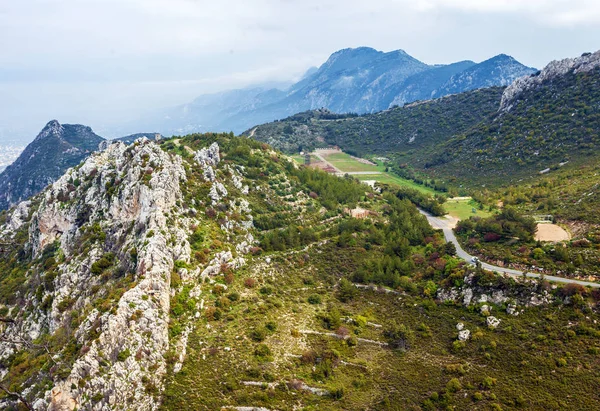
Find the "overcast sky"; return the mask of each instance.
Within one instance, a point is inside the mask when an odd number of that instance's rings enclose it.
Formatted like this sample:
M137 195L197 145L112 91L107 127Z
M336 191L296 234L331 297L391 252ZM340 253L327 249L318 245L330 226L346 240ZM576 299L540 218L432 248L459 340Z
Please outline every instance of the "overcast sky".
M322 64L332 52L345 47L369 46L386 51L401 49L427 63L448 63L466 59L481 61L500 53L510 54L524 64L541 68L552 59L577 56L584 52L600 49L600 0L212 0L0 0L0 143L17 135L28 142L49 119L90 125L99 132L152 108L182 104L201 94L245 86L266 81L296 80L308 67Z

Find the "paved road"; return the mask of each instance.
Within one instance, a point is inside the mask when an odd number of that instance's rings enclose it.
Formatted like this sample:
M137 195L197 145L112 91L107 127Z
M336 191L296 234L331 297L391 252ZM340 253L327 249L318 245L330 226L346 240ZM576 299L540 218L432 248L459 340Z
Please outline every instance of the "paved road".
M436 229L442 229L445 237L446 241L451 242L455 245L458 257L470 263L473 256L464 251L458 242L451 227L450 228L451 221L443 217L436 217L423 210L419 210L422 215L426 216L431 226ZM593 287L594 288L600 288L600 283L591 282L571 279L548 275L544 275L543 278L549 281L564 283L570 283ZM495 272L506 274L513 277L523 277L523 272L522 271L496 266L482 262L481 265L484 269ZM530 278L539 278L543 276L535 273L526 273L526 276Z

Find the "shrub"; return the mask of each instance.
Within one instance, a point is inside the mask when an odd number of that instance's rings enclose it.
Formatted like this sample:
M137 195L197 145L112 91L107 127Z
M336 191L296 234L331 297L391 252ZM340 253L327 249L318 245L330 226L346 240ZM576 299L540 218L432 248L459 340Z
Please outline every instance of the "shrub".
M111 267L114 262L114 254L112 253L106 253L98 260L92 264L91 269L91 273L95 275L99 275L103 273L107 268Z
M131 354L128 348L118 353L117 358L118 361L125 361Z
M411 331L403 324L394 324L388 328L384 331L384 335L387 339L391 348L406 351L410 349L413 339L413 335Z
M317 304L321 304L321 296L316 294L315 294L308 296L308 303L315 305Z
M458 391L462 389L462 386L460 382L457 378L452 378L446 385L446 390L453 393Z
M339 287L336 296L339 300L343 302L347 302L353 299L357 292L357 290L351 282L343 277L339 284Z
M494 378L487 376L486 376L482 382L481 384L482 388L486 389L490 389L495 385L497 380Z
M228 293L227 297L230 301L235 302L235 301L239 301L240 297L239 293L235 292L233 292L229 294Z
M218 320L221 318L222 314L220 310L218 308L214 307L208 307L204 312L205 318L209 321L213 321Z
M267 286L264 286L260 288L259 292L263 295L271 295L273 292L272 288Z
M246 278L244 281L244 286L248 288L254 288L256 285L256 280L252 278Z
M263 327L258 327L251 331L249 335L252 340L258 342L263 342L267 335L267 330Z
M269 347L265 344L259 344L256 348L254 352L254 355L263 359L266 359L271 356L271 351Z
M270 321L265 324L265 327L268 331L272 332L276 331L277 327L277 325L274 321Z

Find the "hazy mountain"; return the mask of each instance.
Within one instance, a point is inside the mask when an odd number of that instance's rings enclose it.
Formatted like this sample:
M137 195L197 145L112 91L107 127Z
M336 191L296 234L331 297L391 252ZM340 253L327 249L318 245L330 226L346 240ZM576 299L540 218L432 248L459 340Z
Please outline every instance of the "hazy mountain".
M451 76L446 83L440 87L433 93L432 97L438 97L446 95L459 93L468 90L497 86L506 86L510 84L518 78L537 72L536 68L526 67L511 57L504 54L501 54L478 64L472 66Z
M181 134L197 131L233 131L238 133L255 125L283 118L302 111L325 108L337 113L371 113L387 109L393 105L401 105L415 101L428 99L484 87L507 85L519 76L530 74L537 70L525 66L508 56L500 55L478 64L471 61L463 61L447 65L428 65L414 58L402 50L383 52L367 47L352 48L334 52L322 66L308 70L301 80L287 88L263 86L201 96L190 103L154 114L144 121L143 127L151 127L166 135ZM142 128L140 122L135 128Z
M97 149L99 145L104 139L93 132L91 128L81 125L60 124L54 119L46 125L33 142L29 144L17 159L0 174L0 209L6 209L22 200L36 194L59 177L70 167L77 165L93 151Z

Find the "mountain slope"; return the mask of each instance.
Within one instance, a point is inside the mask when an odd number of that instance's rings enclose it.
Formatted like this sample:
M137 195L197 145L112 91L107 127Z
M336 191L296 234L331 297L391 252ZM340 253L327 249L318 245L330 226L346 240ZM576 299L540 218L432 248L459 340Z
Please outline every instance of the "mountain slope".
M470 61L463 61L447 65L442 65L414 75L410 77L401 83L392 86L387 89L385 100L390 101L389 106L397 105L401 106L408 103L419 100L428 100L434 97L436 90L443 86L452 76L465 70L476 64Z
M438 97L450 94L454 94L470 90L495 86L507 86L519 78L525 76L535 73L536 69L524 66L513 58L504 54L501 54L478 64L472 66L459 73L452 75L447 82L437 89L432 95L432 97Z
M518 80L504 91L501 104L497 113L461 136L449 141L443 146L438 148L434 158L419 158L415 164L426 167L428 171L440 175L455 175L470 181L498 182L507 178L513 180L538 174L542 170L556 167L568 161L575 164L598 160L597 146L600 141L600 63L600 51L574 59L567 59L560 62L552 62L538 74Z
M27 146L16 161L5 169L0 176L0 210L8 208L22 200L36 194L59 177L69 168L78 164L93 151L98 149L99 144L105 140L96 134L88 127L80 125L59 124L55 119L47 124L34 141Z

